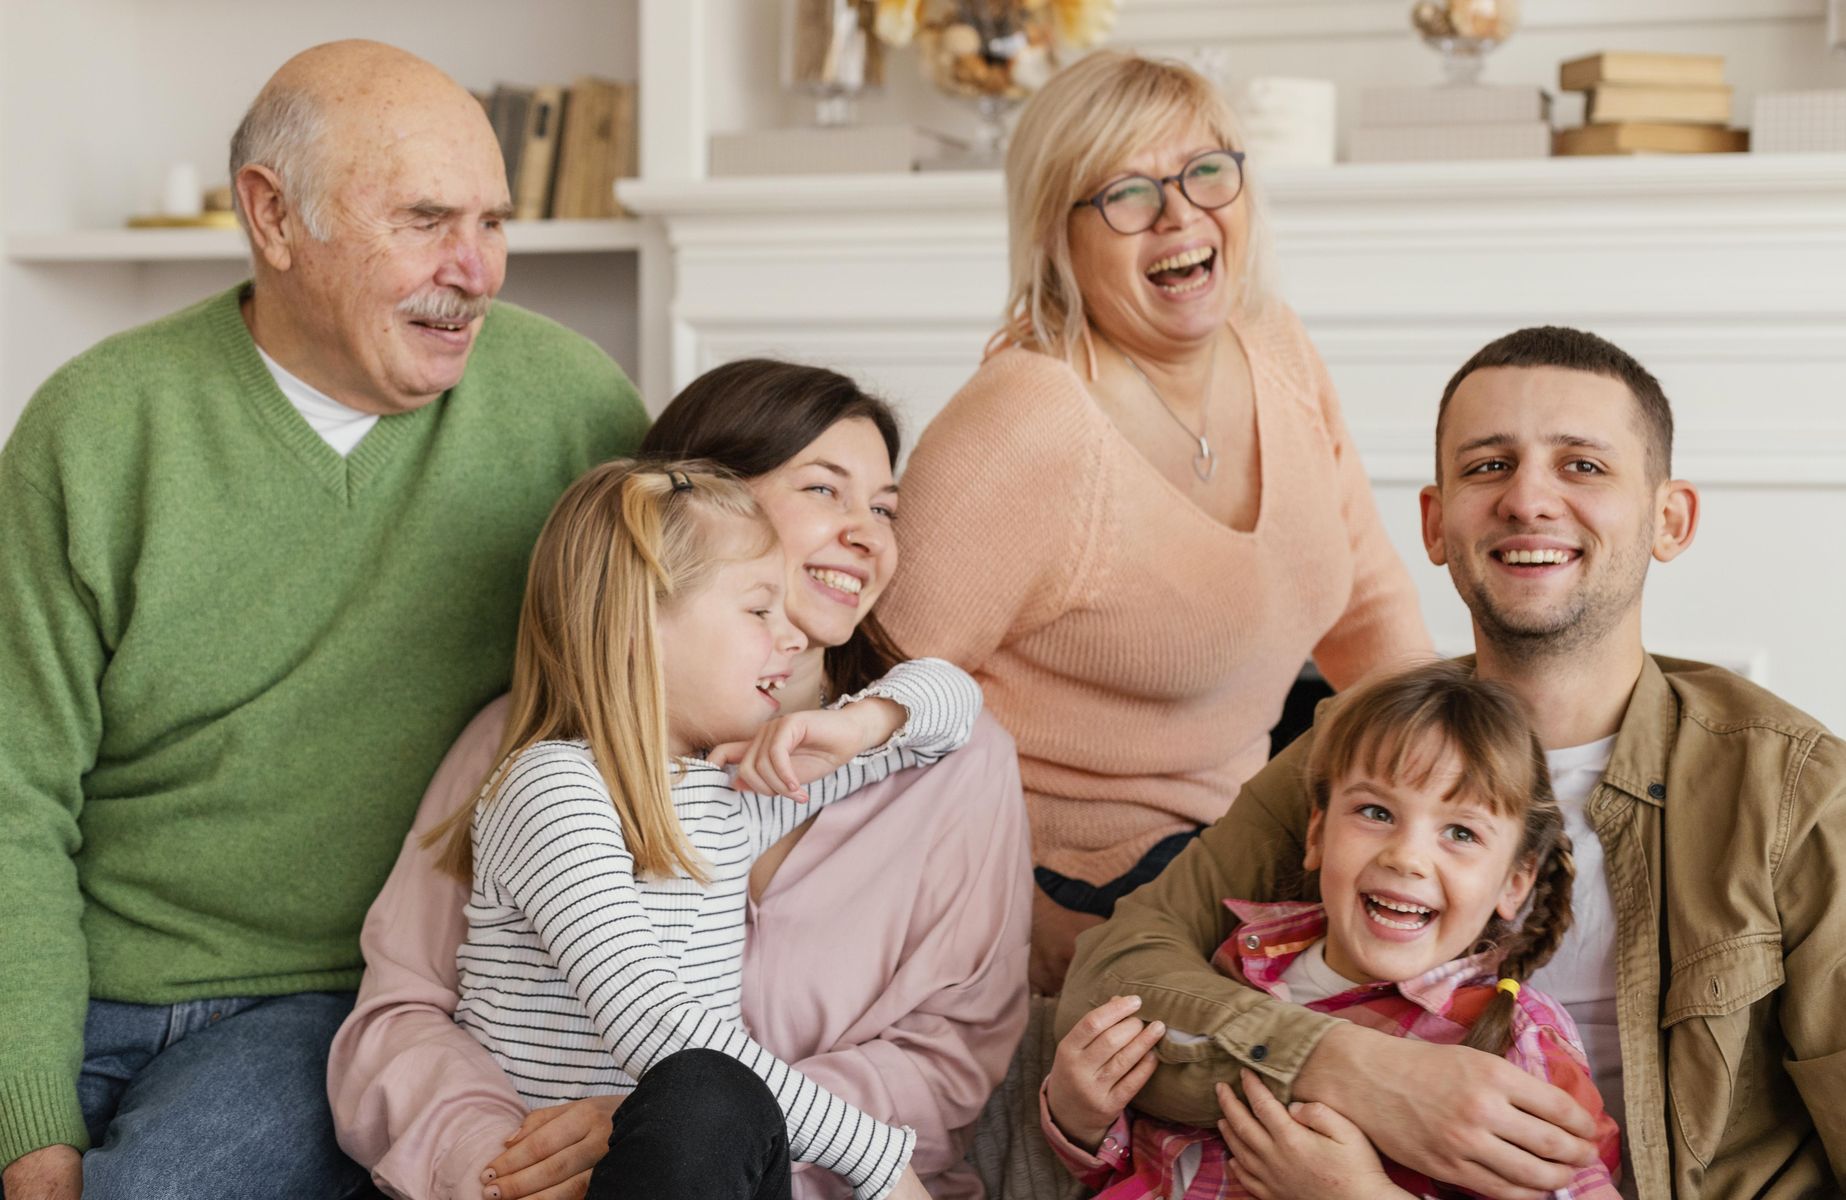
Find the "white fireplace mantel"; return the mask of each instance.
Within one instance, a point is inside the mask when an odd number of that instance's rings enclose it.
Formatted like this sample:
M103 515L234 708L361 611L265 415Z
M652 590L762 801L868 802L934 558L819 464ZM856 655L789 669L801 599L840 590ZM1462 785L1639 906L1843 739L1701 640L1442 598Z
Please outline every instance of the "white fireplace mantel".
M1735 156L1359 166L1275 171L1260 179L1284 297L1301 315L1330 367L1399 553L1420 561L1414 491L1429 478L1434 404L1448 375L1479 345L1522 324L1561 323L1594 329L1630 350L1660 376L1676 406L1676 471L1706 488L1706 520L1698 548L1649 583L1649 641L1657 646L1750 668L1839 728L1846 727L1846 624L1836 616L1846 589L1846 557L1832 552L1846 521L1846 156ZM670 251L671 297L660 325L675 389L712 364L765 352L838 366L878 387L903 407L912 438L976 366L1007 287L1004 187L995 173L910 174L624 183L623 203L660 223ZM1419 573L1426 611L1441 645L1467 646L1466 617L1446 585Z

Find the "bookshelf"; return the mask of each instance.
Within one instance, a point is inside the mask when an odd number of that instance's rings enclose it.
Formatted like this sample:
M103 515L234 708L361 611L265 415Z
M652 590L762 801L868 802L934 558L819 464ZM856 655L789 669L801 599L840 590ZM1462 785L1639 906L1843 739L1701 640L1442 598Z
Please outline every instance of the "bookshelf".
M0 6L0 149L8 165L0 193L0 440L4 440L33 390L56 366L106 336L174 310L246 276L246 253L240 231L216 229L126 229L127 216L156 209L160 184L170 163L193 163L206 186L224 182L228 136L262 82L287 58L310 45L341 38L370 37L404 47L438 64L469 89L488 90L496 83L564 83L582 73L629 81L639 78L640 0L530 0L513 11L496 0L451 0L436 22L422 9L363 0L326 0L311 6L208 0L9 0ZM553 317L592 338L646 386L640 293L650 275L644 260L664 247L646 222L616 221L514 222L509 228L509 271L503 298Z
M248 249L242 231L223 229L130 229L124 228L12 234L4 239L4 256L14 263L157 263L162 262L245 261ZM507 224L508 255L601 253L639 251L647 241L644 223L638 220L513 221Z

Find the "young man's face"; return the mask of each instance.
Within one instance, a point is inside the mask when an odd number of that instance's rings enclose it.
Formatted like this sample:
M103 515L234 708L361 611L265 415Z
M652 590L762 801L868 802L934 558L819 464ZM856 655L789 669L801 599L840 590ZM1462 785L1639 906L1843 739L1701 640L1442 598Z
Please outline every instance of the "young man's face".
M1650 556L1666 561L1690 543L1690 522L1682 529L1674 497L1691 489L1652 478L1647 441L1635 399L1621 380L1564 368L1499 368L1480 369L1465 378L1450 400L1438 446L1440 484L1423 489L1423 535L1430 560L1447 567L1483 642L1510 650L1557 652L1602 642L1611 631L1630 624L1637 646L1642 587Z

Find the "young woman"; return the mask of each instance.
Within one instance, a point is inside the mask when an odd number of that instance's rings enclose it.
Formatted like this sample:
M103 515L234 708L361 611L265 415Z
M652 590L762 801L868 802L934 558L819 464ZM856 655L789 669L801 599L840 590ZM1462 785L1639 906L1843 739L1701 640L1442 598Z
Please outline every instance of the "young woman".
M937 1198L978 1198L981 1186L963 1162L974 1118L1002 1076L1022 1027L1029 892L1025 820L1010 737L983 715L966 747L929 769L907 771L835 805L765 852L751 872L742 1000L744 1023L764 1046L809 1077L878 1118L917 1130L913 1166ZM329 1081L342 1143L389 1193L402 1196L571 1195L608 1148L609 1106L583 1100L527 1114L506 1073L451 1017L458 1001L454 953L464 934L465 889L434 874L416 838L470 800L493 760L506 714L503 700L476 717L433 780L405 851L368 918L363 943L369 968L358 1006L334 1045ZM892 539L897 429L887 407L832 371L756 360L722 366L695 381L662 414L642 449L648 454L709 459L749 479L789 557L788 616L808 640L778 697L787 713L863 687L893 661L870 612L898 565ZM836 1175L795 1165L794 1191L808 1200L848 1194Z

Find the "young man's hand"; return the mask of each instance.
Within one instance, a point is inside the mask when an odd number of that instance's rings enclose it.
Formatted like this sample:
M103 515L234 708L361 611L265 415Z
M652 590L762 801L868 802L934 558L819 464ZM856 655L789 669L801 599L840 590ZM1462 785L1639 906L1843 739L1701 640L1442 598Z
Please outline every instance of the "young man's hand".
M1465 1047L1418 1042L1343 1023L1327 1032L1296 1076L1294 1098L1322 1102L1354 1122L1384 1155L1432 1178L1500 1200L1539 1200L1568 1185L1577 1168L1596 1161L1594 1120L1570 1095L1495 1056Z
M1145 1024L1132 1014L1140 1007L1140 998L1117 996L1085 1014L1059 1042L1046 1086L1046 1101L1053 1121L1070 1141L1094 1152L1110 1128L1153 1073L1156 1063L1153 1049L1166 1030L1160 1021Z

